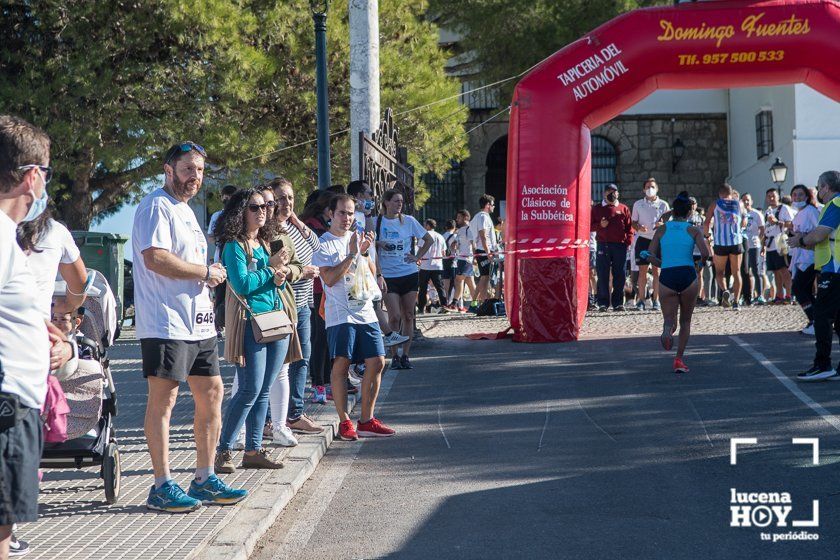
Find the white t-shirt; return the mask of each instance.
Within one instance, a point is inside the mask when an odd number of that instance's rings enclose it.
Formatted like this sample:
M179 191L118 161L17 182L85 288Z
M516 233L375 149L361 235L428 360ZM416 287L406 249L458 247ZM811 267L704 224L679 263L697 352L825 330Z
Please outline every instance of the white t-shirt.
M370 324L378 322L374 309L372 301L359 301L352 298L349 293L352 285L354 269L352 265L347 274L333 286L328 286L322 281L326 299L325 304L325 320L327 328L346 323L355 324ZM312 265L322 267L333 267L341 263L348 255L348 246L352 232L348 232L340 238L327 231L320 239L320 249L313 254ZM376 258L371 251L369 258Z
M753 209L745 213L746 219L746 226L743 230L743 234L747 237L749 249L759 249L761 246L761 242L759 234L760 227L765 226L764 217L760 211Z
M803 209L799 210L793 220L793 232L807 234L815 229L819 222L820 211L815 207L811 205L806 205ZM791 259L790 270L795 273L797 269L803 271L814 264L815 251L802 248L791 248Z
M142 254L144 250L151 248L164 249L188 263L205 265L207 257L207 246L203 231L190 206L171 197L164 189L160 188L143 198L135 213L132 237L134 264L133 272L136 310L135 317L137 338L159 338L169 340L202 340L215 336L213 317L213 308L207 285L203 281L175 279L158 274L147 269Z
M649 201L644 198L635 202L632 209L631 220L647 227L647 232L636 231L636 235L640 237L652 240L656 229L655 224L659 222L663 214L670 210L669 203L658 197L653 201Z
M459 260L472 260L473 255L472 244L476 241L468 224L457 229L455 235L455 239L457 246L457 250L456 255Z
M0 366L4 372L0 390L18 395L23 405L40 409L46 396L50 346L45 321L36 299L32 297L32 289L37 280L29 267L27 258L16 242L16 225L4 212L0 210Z
M406 254L411 254L413 236L419 241L426 233L425 228L412 216L402 215L402 223L399 218L389 219L383 216L377 232L378 240L384 243L384 247L379 247L380 264L383 276L387 278L397 278L410 275L418 271L417 264L404 261Z
M437 271L443 270L443 257L445 254L445 249L446 243L444 237L436 231L429 231L432 237L432 246L424 256L420 266L421 270ZM418 250L424 246L424 242L421 240L418 245Z
M489 213L482 211L475 215L470 222L469 228L473 237L476 250L484 250L484 246L480 239L479 232L484 230L486 234L487 246L491 252L497 250L497 246L495 233L493 225L493 221Z
M775 208L768 207L764 212L765 218L765 242L767 251L778 251L777 240L780 235L782 230L779 222L792 222L794 218L794 213L792 209L786 205L781 204ZM776 215L778 210L778 222L774 224L770 224L766 218L771 214Z
M71 264L80 258L80 252L69 230L64 226L54 220L50 220L47 231L43 237L36 246L36 251L31 252L28 256L29 267L35 277L37 304L45 319L49 319L51 315L51 306L55 283L60 264Z

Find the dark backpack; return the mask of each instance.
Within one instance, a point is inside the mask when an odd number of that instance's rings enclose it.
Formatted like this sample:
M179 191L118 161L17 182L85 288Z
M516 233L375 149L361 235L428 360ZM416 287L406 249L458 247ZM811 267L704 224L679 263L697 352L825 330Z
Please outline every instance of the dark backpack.
M501 300L497 298L489 298L483 302L476 310L476 316L496 316L496 304L500 303Z

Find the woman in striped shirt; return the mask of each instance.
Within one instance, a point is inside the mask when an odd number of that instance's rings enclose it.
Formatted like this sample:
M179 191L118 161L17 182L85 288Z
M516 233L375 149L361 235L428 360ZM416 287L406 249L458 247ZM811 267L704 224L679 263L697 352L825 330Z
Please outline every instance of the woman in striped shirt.
M292 240L297 258L303 267L301 279L292 283L297 307L297 330L304 358L290 365L289 376L290 391L287 426L294 431L300 433L319 433L324 430L304 413L304 396L306 381L309 374L309 361L311 354L311 340L310 317L314 305L313 296L313 279L319 275L318 267L312 266L312 254L320 248L318 237L294 214L294 191L291 183L288 179L276 178L267 185L273 189L276 203L275 218Z

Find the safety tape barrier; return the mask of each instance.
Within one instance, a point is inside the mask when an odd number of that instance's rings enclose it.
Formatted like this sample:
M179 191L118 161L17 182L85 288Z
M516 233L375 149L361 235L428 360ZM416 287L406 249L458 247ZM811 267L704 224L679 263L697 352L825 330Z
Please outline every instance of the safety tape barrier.
M520 240L512 240L504 243L507 245L520 245L528 243L534 244L546 242L549 246L518 249L512 249L501 251L494 251L490 252L491 256L514 254L521 254L545 252L560 250L588 247L591 242L587 239L583 240L579 239L574 240L570 239L559 240L558 238L539 238L531 239L528 238ZM430 257L426 257L419 259L424 261L431 260L452 260L457 259L464 260L475 257L481 256L485 256L485 253L478 253L468 257L460 257L456 255L439 257L435 258ZM559 241L559 245L553 245Z

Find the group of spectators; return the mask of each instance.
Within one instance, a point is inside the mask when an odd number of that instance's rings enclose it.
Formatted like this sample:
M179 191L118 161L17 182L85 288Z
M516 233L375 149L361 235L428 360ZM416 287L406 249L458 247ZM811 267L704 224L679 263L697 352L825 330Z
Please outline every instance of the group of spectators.
M282 446L297 446L296 435L324 430L304 413L305 384L311 376L315 403L332 399L340 416L339 438L388 437L396 433L376 418L375 407L388 347L393 369L412 369L409 356L417 307L424 309L428 283L435 285L441 309L463 309L463 285L471 281L473 257L481 270L473 301L488 297L490 265L496 260L497 238L491 218L493 198L483 197L482 210L471 223L465 210L444 236L436 232L434 219L423 224L403 213L404 195L396 190L385 192L379 212L371 188L362 181L310 194L300 216L296 215L293 184L281 177L253 187L223 189L224 209L215 215L210 233L214 256L209 256L207 238L188 202L201 190L207 152L193 141L172 145L163 158L164 185L145 196L136 210L132 235L137 333L148 391L144 428L154 473L146 504L151 509L175 513L193 511L206 504L229 505L246 498L247 490L229 487L217 475L243 468L283 468L262 443L267 438ZM49 216L47 185L51 178L49 137L42 130L14 116L0 116L0 499L0 559L27 552L28 545L14 538L13 525L37 520L38 474L44 439L42 424L49 373L77 358L78 349L67 335L79 324L88 274L70 232ZM197 469L186 491L172 479L169 461L169 425L182 381L187 383L195 403L194 426ZM220 375L218 341L223 332L225 359L236 366L236 379L227 403ZM347 392L361 392L361 416L354 425L346 412ZM54 281L59 272L67 284L66 296L53 300ZM265 320L288 327L275 335L267 334ZM240 466L234 465L234 452L244 450Z
M803 185L795 185L789 195L784 195L775 187L765 191L765 209L754 208L751 194L741 194L728 185L722 185L716 200L704 211L693 196L688 196L691 211L686 221L702 230L712 249L709 259L701 257L699 249L693 249L699 285L697 304L701 306L719 305L737 310L743 305L790 304L796 299L810 320L803 333L813 335L811 305L813 301L816 272L813 265L813 251L791 248L787 240L792 234L809 232L816 226L821 206L813 189ZM592 208L590 251L590 310L660 309L659 270L640 255L649 248L656 229L671 218L670 204L658 196L658 183L652 177L643 182L642 197L633 204L632 210L619 201L619 189L614 183L605 188L604 199Z

